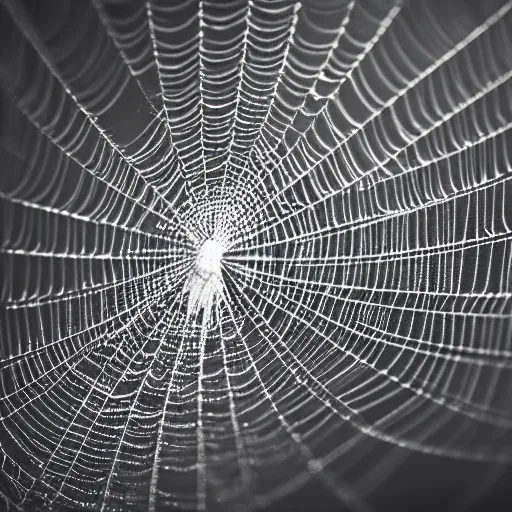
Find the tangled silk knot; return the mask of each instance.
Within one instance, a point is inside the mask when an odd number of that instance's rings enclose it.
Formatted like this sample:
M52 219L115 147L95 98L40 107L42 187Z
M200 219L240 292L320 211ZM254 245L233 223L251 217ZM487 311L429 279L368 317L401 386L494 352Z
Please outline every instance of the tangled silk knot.
M208 239L203 244L200 249L195 265L187 282L186 290L189 294L188 302L187 315L190 318L202 311L203 315L202 322L204 326L208 325L212 309L217 300L222 297L223 291L223 287L221 269L222 256L223 250L222 243L216 240Z

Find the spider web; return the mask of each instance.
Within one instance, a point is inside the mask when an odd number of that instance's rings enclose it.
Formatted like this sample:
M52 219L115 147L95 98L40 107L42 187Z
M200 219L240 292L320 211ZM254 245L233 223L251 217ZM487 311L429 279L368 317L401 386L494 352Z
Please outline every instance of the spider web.
M282 0L182 1L99 0L91 2L2 0L0 19L1 160L0 465L0 501L6 510L234 510L265 506L314 479L350 510L379 510L379 492L398 474L408 474L407 461L415 454L498 468L512 461L512 175L508 149L512 147L512 3L499 1L310 1L295 4Z

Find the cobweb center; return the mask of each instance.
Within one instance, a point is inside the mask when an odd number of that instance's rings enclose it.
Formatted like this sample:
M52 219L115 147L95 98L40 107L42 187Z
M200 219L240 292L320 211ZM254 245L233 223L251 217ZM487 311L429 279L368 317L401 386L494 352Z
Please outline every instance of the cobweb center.
M213 239L209 239L204 242L199 251L194 268L189 277L186 288L189 293L187 316L189 320L196 319L198 314L202 311L203 313L202 319L203 329L209 325L212 317L212 311L215 303L223 295L221 266L223 250L221 242Z
M205 241L200 250L197 260L197 266L199 270L211 274L219 275L221 272L221 264L223 248L221 243L218 241L210 239Z

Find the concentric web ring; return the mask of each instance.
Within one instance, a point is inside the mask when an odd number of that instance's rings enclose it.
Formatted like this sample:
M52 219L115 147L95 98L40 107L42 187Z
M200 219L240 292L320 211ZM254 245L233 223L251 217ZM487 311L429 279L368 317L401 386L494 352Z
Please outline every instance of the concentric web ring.
M444 507L471 503L512 461L512 101L512 2L498 1L391 1L185 0L181 2L125 0L2 0L0 16L0 308L0 509L5 510L243 510L267 507L312 481L336 500L338 510L382 510L384 489L416 489L424 467L464 468L464 476L445 472ZM393 505L417 511L426 493L395 495Z

